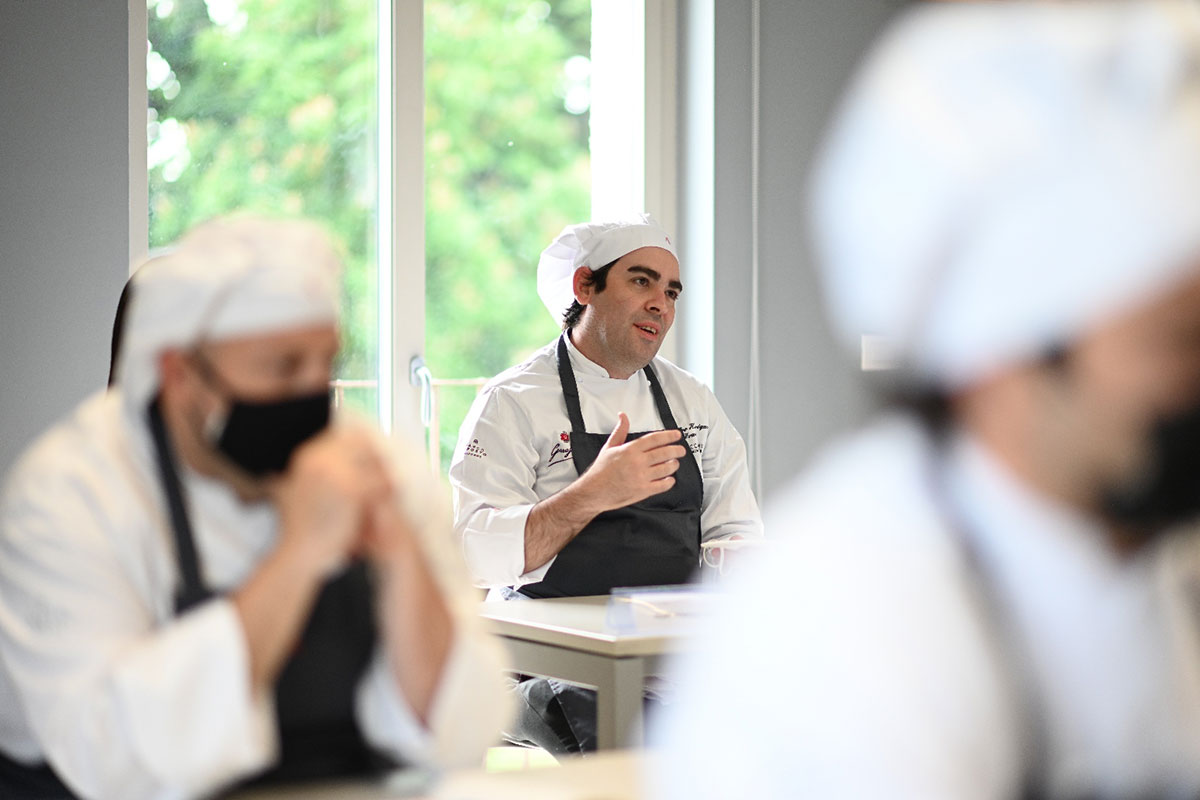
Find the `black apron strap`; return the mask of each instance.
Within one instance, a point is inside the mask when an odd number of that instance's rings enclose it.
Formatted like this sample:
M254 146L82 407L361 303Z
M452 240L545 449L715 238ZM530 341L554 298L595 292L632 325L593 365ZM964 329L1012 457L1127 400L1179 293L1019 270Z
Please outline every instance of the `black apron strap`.
M560 337L557 348L557 366L564 398L573 433L582 433L586 432L581 412L579 394L576 380L570 364L566 338L569 334L565 331Z
M557 347L557 366L564 399L573 433L587 433L581 411L578 387L569 359L569 354L566 342L567 331L560 336ZM648 379L652 396L661 420L665 429L677 429L678 427L657 377L652 367L648 363L643 369Z
M649 381L651 392L665 430L679 428L674 418L667 400L656 375L649 363L643 369Z
M165 427L158 398L154 399L148 410L150 429L154 443L161 482L166 496L177 559L182 584L177 593L175 603L175 610L178 615L210 599L212 595L203 582L189 517L186 509L173 451Z

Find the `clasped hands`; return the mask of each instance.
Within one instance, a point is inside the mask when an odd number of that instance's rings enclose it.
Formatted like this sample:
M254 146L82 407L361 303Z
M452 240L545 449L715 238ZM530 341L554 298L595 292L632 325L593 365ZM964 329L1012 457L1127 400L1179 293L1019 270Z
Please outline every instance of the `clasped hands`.
M399 506L397 487L381 453L377 436L363 427L333 425L297 449L284 473L276 479L271 489L271 496L280 517L280 547L293 548L303 556L303 562L324 576L335 572L353 557L360 556L381 564L408 557L417 543L412 525Z

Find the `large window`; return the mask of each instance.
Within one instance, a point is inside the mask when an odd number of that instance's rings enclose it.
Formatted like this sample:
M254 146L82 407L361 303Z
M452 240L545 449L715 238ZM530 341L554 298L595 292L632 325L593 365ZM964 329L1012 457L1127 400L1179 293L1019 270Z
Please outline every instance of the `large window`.
M376 78L377 22L375 0L148 0L149 49L146 74L149 97L148 152L150 246L164 245L201 220L237 209L310 217L325 223L344 245L347 268L343 291L344 344L336 374L349 385L339 387L340 399L373 415L378 409L377 235L378 173Z
M643 18L660 14L666 0L606 0L593 8L589 0L396 0L382 7L374 0L148 0L148 157L150 245L162 245L202 219L239 208L321 219L343 241L348 268L344 286L344 343L335 388L342 403L376 415L387 428L419 390L409 386L408 358L422 355L435 385L431 458L443 467L478 383L550 341L558 328L537 299L535 277L539 252L564 225L587 219L594 206L600 213L641 209L655 194L647 180L663 150L644 150L645 130L659 118L646 119ZM423 343L404 333L423 318ZM406 136L416 122L424 105L423 136ZM671 225L671 209L649 208Z

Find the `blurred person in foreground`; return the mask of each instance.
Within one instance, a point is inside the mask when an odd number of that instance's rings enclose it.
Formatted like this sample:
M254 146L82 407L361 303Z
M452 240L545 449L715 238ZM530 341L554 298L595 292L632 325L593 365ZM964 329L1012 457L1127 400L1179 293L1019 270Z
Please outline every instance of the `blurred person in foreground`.
M816 162L813 189L815 239L832 319L846 344L856 349L864 333L885 335L898 361L893 390L913 398L827 450L770 504L766 529L785 543L743 576L684 669L682 695L655 732L667 751L649 796L657 798L837 798L1196 797L1200 792L1200 540L1191 521L1200 509L1200 4L1179 2L1066 3L938 4L911 10L880 42L851 88Z
M0 792L4 798L183 798L209 795L250 779L267 784L372 774L392 766L476 764L507 721L509 703L499 679L505 662L475 621L464 572L449 548L449 515L417 455L401 450L361 423L330 419L329 379L338 344L339 259L326 235L313 223L235 217L204 223L135 273L114 387L90 398L31 447L10 474L0 504Z

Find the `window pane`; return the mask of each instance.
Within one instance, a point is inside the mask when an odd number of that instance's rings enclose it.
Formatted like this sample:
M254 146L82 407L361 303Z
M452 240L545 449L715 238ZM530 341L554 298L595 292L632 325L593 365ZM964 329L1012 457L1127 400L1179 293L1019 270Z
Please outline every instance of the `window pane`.
M343 299L344 341L336 376L351 382L344 392L345 402L375 416L377 412L376 177L376 0L149 0L147 80L149 99L148 155L151 247L166 244L197 222L236 209L309 217L325 223L347 249Z
M589 218L590 174L588 143L591 8L588 0L535 1L531 2L427 0L425 4L426 130L426 359L436 379L490 377L552 340L559 328L538 299L535 284L538 255L563 226ZM474 386L438 387L438 434L442 467L446 467L460 425L475 394Z

